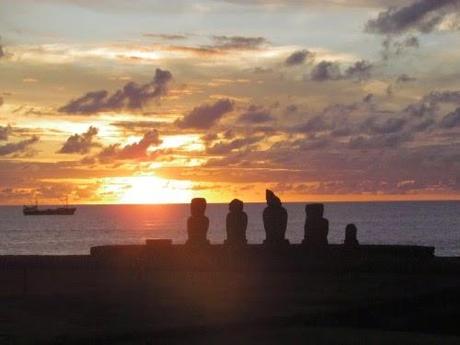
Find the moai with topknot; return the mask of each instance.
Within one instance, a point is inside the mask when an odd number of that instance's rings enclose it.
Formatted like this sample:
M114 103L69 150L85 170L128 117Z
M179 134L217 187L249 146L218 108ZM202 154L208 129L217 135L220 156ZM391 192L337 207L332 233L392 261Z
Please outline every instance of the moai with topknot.
M263 221L266 234L266 239L263 244L276 245L287 244L289 243L285 236L287 227L288 215L286 209L282 205L281 201L271 190L266 190L266 196L267 206L263 212Z

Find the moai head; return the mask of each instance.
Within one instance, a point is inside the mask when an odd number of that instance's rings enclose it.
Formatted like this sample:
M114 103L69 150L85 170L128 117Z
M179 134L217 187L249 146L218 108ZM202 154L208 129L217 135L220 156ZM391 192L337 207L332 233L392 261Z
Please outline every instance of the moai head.
M243 211L244 204L243 201L242 201L238 199L233 199L229 204L229 208L230 212L239 213Z
M346 233L346 238L349 239L356 239L357 237L357 228L355 224L348 224L346 227L345 231Z
M281 206L281 202L279 198L270 190L267 189L266 192L266 197L267 205L269 206L273 206L277 207Z
M207 203L205 198L193 198L190 205L191 209L191 215L194 217L200 217L204 216L206 208Z
M308 218L316 219L321 218L323 217L324 207L324 205L319 203L314 203L316 204L307 204L305 208L306 213Z

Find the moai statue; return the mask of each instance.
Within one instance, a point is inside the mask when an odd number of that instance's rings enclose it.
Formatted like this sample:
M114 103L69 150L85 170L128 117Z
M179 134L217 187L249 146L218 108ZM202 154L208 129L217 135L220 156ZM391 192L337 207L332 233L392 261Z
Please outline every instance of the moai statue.
M209 226L209 219L205 216L206 204L207 206L206 199L202 198L194 198L191 202L191 215L187 221L187 229L188 237L187 244L198 245L208 244L209 242L207 239L207 234Z
M355 248L359 246L359 242L357 238L357 228L355 224L348 224L346 227L345 231L345 235L344 246L348 248Z
M246 234L248 219L247 214L243 210L244 204L241 200L235 199L230 202L229 207L229 212L226 218L226 228L227 238L224 244L233 245L243 245L247 243Z
M307 245L315 248L327 246L328 242L327 238L329 230L329 223L327 219L323 218L324 206L323 204L307 204L305 208L306 214L306 218L304 230L304 239L303 243Z
M266 190L266 196L267 206L263 212L263 221L266 234L266 239L263 243L272 245L287 244L289 243L285 236L287 225L288 215L286 210L283 206L279 198L270 190Z

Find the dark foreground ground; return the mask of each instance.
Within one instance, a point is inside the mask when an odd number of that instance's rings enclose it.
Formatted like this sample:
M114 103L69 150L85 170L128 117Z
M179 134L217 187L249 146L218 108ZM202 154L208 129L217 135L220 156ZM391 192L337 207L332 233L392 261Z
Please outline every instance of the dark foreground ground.
M267 344L290 343L329 344L460 344L460 275L456 269L414 273L406 272L371 272L364 270L357 272L273 272L155 271L145 267L108 267L93 265L80 258L59 258L59 264L8 264L0 259L0 344L203 344ZM453 267L460 264L457 259L446 260Z

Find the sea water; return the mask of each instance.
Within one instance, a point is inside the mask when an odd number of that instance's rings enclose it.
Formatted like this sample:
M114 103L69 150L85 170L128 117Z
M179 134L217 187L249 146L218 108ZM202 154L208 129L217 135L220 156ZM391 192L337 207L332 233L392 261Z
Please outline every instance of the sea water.
M186 239L186 221L189 214L189 204L177 204L173 205L80 205L74 216L23 216L21 206L0 206L0 255L39 254L88 254L91 246L110 244L142 244L148 238L170 238L175 243L183 243ZM359 203L326 203L324 216L329 219L330 229L328 238L330 243L342 243L344 238L344 228L349 223L357 224L359 242L366 244L406 244L435 246L437 255L444 256L460 255L460 202L361 202ZM209 204L206 213L210 220L209 237L212 243L222 243L225 237L225 218L228 211L228 204ZM287 235L292 244L302 242L305 217L305 203L284 203L289 215ZM251 203L244 206L249 218L247 234L249 243L261 243L265 237L262 219L262 214L265 204Z

